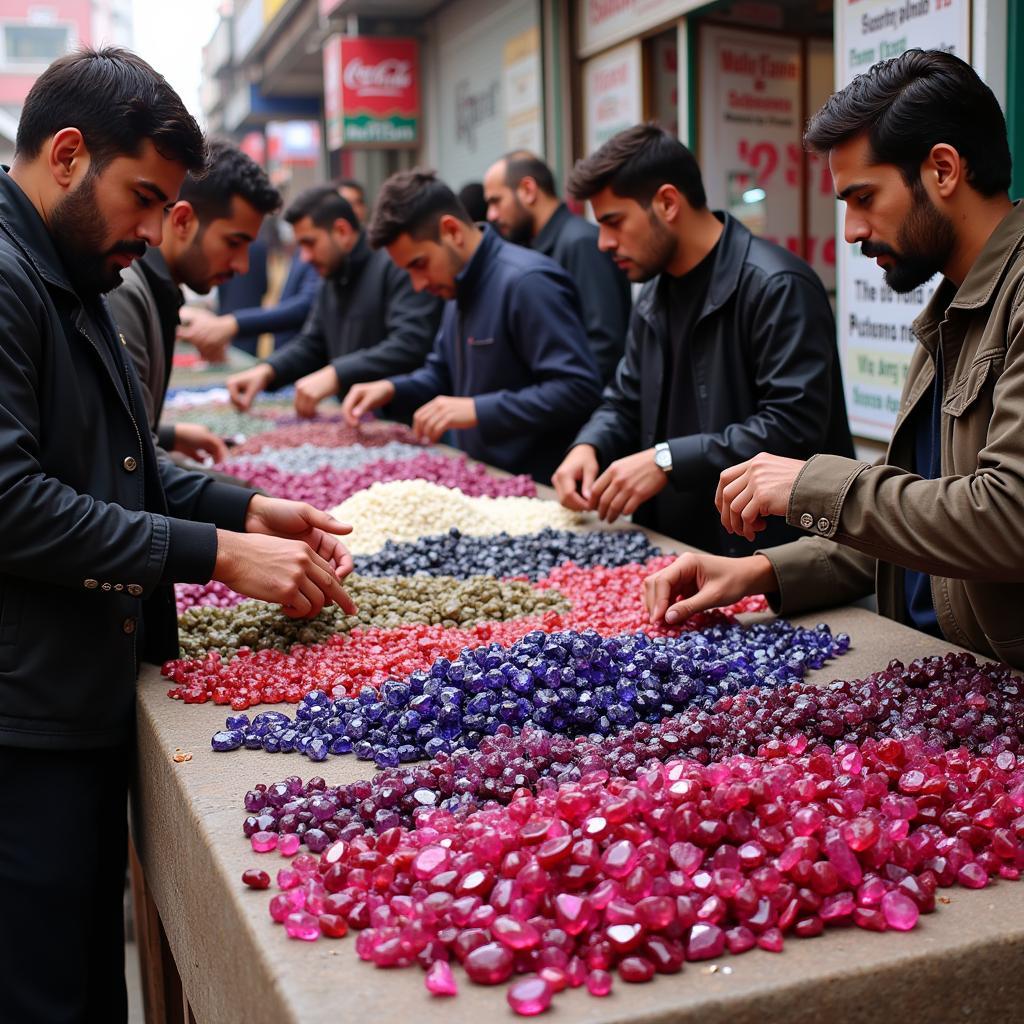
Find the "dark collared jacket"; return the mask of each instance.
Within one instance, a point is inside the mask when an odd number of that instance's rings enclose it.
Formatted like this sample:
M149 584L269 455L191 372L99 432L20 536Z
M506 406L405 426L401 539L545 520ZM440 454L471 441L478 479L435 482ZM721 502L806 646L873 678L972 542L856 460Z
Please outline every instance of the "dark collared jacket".
M566 272L549 258L503 240L492 228L486 227L481 244L456 279L456 298L447 302L434 349L422 369L393 380L397 391L391 408L408 413L437 395L474 396L478 426L453 432L455 444L473 457L514 473L527 473L547 483L566 445L598 401L600 385L582 325L577 292Z
M273 387L288 384L329 364L334 366L342 386L342 394L353 384L411 371L422 365L433 344L443 305L440 300L426 293L414 293L407 273L394 265L384 250L373 252L362 234L338 275L324 280L309 317L298 336L266 360L276 373Z
M552 258L564 268L573 280L579 293L583 319L589 345L596 362L602 384L611 381L623 352L631 307L630 285L627 278L615 265L610 256L598 249L598 228L590 222L572 213L565 204L560 204L531 244L531 248Z
M177 655L177 631L172 581L206 582L216 558L216 526L241 530L251 491L221 486L201 475L182 471L155 452L135 370L101 299L86 303L74 290L41 217L17 184L5 173L0 173L0 744L9 746L82 748L118 745L130 736L139 656L156 661Z
M724 214L724 226L715 257L711 283L689 343L700 433L671 438L657 437L657 424L663 399L665 360L670 341L661 277L645 285L634 308L623 360L600 405L574 442L594 445L603 468L615 460L667 440L674 461L668 488L638 511L637 521L702 548L725 554L745 554L754 549L742 538L729 535L721 528L713 501L720 472L763 451L803 459L820 452L851 456L853 451L846 414L832 312L823 285L806 263L777 245L755 237L736 220ZM798 532L775 518L758 538L757 547L792 539Z

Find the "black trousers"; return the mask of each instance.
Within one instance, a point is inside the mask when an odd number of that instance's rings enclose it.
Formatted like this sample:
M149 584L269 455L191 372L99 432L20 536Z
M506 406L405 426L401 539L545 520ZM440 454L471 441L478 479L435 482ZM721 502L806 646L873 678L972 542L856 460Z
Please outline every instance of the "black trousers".
M119 1023L128 1020L124 970L123 898L127 855L127 792L132 752L124 748L80 751L29 750L0 746L0 1018L19 1024Z

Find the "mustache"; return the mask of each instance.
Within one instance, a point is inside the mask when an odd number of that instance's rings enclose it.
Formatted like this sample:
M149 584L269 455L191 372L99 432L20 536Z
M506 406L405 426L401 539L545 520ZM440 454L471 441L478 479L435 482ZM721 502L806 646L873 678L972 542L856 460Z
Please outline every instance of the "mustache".
M108 254L126 253L140 257L144 255L147 247L145 242L140 241L123 241L116 244L108 250Z
M883 243L872 243L867 241L862 243L861 248L862 255L868 258L875 258L879 256L889 256L899 259L899 254L889 246Z

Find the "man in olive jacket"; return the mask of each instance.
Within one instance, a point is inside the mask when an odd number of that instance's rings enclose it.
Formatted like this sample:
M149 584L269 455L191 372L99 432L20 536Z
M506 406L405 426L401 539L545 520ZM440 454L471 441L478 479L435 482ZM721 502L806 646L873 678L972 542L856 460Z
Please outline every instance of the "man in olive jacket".
M1024 669L1024 208L1009 201L1010 161L1004 118L993 94L966 63L944 52L915 50L877 65L830 99L810 123L806 141L829 158L837 195L847 203L845 235L885 269L887 283L898 292L910 291L939 271L944 277L913 329L917 337L888 454L877 464L819 454L806 462L763 454L722 474L717 501L725 526L753 540L768 516L780 516L814 536L737 560L686 557L646 582L651 616L671 621L750 592L768 592L783 615L849 601L876 591L881 614Z
M127 849L127 790L134 757L135 682L140 660L160 661L178 655L173 583L218 580L245 594L282 604L292 616L316 614L327 601L351 605L338 582L352 562L335 535L347 529L306 504L265 497L179 469L155 450L137 375L103 301L129 263L161 239L164 206L175 199L186 172L204 166L204 142L198 126L163 78L128 51L111 48L70 54L55 61L33 84L21 113L12 168L0 176L0 780L0 1015L6 1022L118 1022L127 1019L124 967L123 896Z
M319 402L333 395L343 399L352 384L419 369L432 347L443 307L438 298L412 291L407 275L394 266L385 253L372 251L350 203L330 187L312 189L300 195L284 214L293 227L302 258L313 264L325 280L308 319L298 336L259 365L227 379L233 404L245 411L261 390L295 382L295 409L300 416L314 416Z

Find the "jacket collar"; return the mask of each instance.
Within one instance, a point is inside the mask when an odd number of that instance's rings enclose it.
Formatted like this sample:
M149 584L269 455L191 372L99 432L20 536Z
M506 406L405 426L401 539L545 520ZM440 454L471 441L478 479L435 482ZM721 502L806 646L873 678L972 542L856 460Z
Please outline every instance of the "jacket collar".
M38 211L25 193L10 175L8 166L1 166L0 171L0 225L45 281L72 294L79 300L83 301L71 284L52 238Z
M455 280L456 302L461 306L469 302L477 291L478 286L487 266L505 243L493 228L488 225L483 228L481 241L471 258L456 276Z
M335 282L340 286L344 287L359 275L372 254L365 236L365 232L361 230L353 248L343 262L334 278Z
M140 261L155 289L159 289L161 299L168 302L174 301L179 308L184 302L184 297L180 288L173 278L168 265L159 247L149 246Z
M737 289L752 237L750 231L740 222L725 212L713 211L715 216L723 222L723 231L717 244L710 286L699 319L714 313L728 301ZM645 288L636 303L636 313L652 324L656 324L662 306L661 286L666 275L659 275L652 283L652 287Z
M1017 201L996 227L958 289L947 278L942 280L924 309L913 322L912 331L930 352L934 349L935 339L940 323L946 318L947 310L976 310L988 305L1002 280L1009 265L1024 241L1024 202Z
M547 222L531 243L531 248L544 254L550 255L565 222L573 215L565 203L560 203L556 208Z

